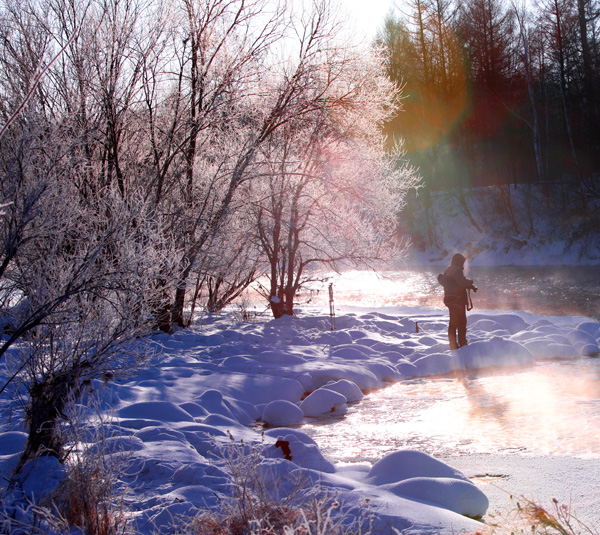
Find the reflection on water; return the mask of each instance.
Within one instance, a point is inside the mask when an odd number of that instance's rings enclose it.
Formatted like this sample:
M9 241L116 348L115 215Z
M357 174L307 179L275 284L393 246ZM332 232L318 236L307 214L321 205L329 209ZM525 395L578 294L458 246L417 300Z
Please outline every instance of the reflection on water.
M434 455L525 452L541 454L560 454L600 456L600 359L581 359L574 361L552 361L539 363L532 367L494 373L482 372L459 377L400 382L370 394L361 403L352 406L344 419L311 422L302 429L316 440L324 454L337 462L345 463L375 461L387 453L402 448L416 448Z
M523 310L539 314L554 315L582 315L600 319L600 266L551 267L547 266L525 267L508 266L495 268L471 267L466 275L474 280L479 290L472 298L477 309L500 309ZM437 280L437 276L444 268L439 267L409 268L377 274L370 272L353 271L333 276L336 304L378 306L421 306L442 307L442 289ZM319 296L314 298L313 302L326 299L326 292L321 292Z
M337 462L375 461L387 453L402 448L416 448L434 455L511 452L526 452L600 456L600 359L581 359L574 361L553 361L541 362L532 367L493 373L486 371L459 377L401 382L370 394L361 402L351 407L343 419L314 421L303 427L316 440L324 453ZM600 317L600 266L587 267L525 267L471 268L467 274L480 289L472 298L477 309L501 309L524 310L537 314ZM442 267L412 268L380 274L352 271L333 277L336 304L370 306L424 306L442 308L442 290L436 279ZM314 302L325 299L321 293Z

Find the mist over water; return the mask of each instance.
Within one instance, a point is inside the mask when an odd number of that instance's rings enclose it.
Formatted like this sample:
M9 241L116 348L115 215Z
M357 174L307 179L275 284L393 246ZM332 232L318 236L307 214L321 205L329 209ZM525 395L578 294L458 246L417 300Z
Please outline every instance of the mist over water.
M530 368L506 370L493 373L489 371L444 378L432 378L400 382L367 395L361 402L351 407L344 418L315 421L305 426L306 432L316 440L325 455L341 463L372 462L393 451L404 448L420 449L435 456L509 453L558 454L600 458L600 359L587 358L574 361L555 361L539 363Z
M500 267L470 267L465 273L468 278L473 279L479 292L472 294L475 309L523 310L542 315L585 316L600 319L600 266L504 266ZM371 306L423 306L444 308L442 301L443 291L437 280L437 275L445 270L444 266L413 267L379 273L360 271L350 271L330 277L334 287L336 303L346 305ZM313 302L326 299L326 291L313 296Z
M522 310L545 315L580 315L594 317L600 320L600 266L581 266L565 267L561 266L515 267L486 268L476 267L470 269L470 276L480 288L475 298L480 308Z
M434 455L467 455L477 453L533 453L543 455L570 455L600 458L600 358L582 358L568 361L541 361L531 367L459 374L452 376L398 382L366 396L363 401L351 407L343 418L314 421L304 426L306 432L315 438L324 454L339 463L375 461L387 453L402 448L416 448ZM471 267L466 274L480 290L473 297L475 311L488 309L523 310L537 314L557 316L586 316L600 320L600 266L584 267L505 267L493 268ZM439 267L411 268L377 275L365 272L349 272L335 278L336 302L343 305L376 306L426 306L443 308L441 288L436 277L444 268Z

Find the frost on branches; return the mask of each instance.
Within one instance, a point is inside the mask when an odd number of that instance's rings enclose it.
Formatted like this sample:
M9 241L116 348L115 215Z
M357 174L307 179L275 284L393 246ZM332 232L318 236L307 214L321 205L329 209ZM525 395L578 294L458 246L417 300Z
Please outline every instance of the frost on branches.
M309 48L305 53L315 57L307 74L308 102L306 112L291 119L262 147L256 163L262 172L259 178L244 186L244 192L249 201L252 241L259 243L268 267L269 286L264 293L275 317L293 313L294 298L301 286L311 280L315 267L367 266L402 255L405 243L396 236L396 216L403 203L404 193L416 183L414 171L402 163L400 150L391 156L387 152L380 126L396 109L397 89L385 76L381 59L376 52L349 48L336 48L333 58L329 47L327 53Z
M0 139L0 316L4 330L0 345L0 365L6 366L0 389L14 388L29 415L30 437L26 457L42 452L62 458L64 448L56 429L67 399L82 396L89 385L137 364L145 356L136 340L154 328L169 332L176 326L189 326L195 305L218 311L264 274L271 283L266 296L276 316L293 312L294 297L315 265L367 264L399 254L395 241L395 216L414 173L387 155L379 126L396 111L398 89L387 79L380 54L341 42L329 2L317 2L298 18L267 0L176 0L172 2L25 0L21 10L6 2L0 8L0 88L2 103Z

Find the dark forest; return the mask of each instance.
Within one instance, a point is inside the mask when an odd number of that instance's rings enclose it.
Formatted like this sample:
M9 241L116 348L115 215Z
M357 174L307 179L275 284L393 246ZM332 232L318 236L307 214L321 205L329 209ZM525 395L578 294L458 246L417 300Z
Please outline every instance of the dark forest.
M500 183L553 182L586 195L598 196L600 191L595 181L600 167L600 138L599 105L600 55L598 27L599 4L589 0L542 0L534 7L519 6L498 0L469 0L458 7L447 0L412 0L404 11L389 15L378 41L388 49L390 76L404 87L403 110L388 126L388 133L403 138L411 161L418 165L427 185L436 188L450 185L481 186Z

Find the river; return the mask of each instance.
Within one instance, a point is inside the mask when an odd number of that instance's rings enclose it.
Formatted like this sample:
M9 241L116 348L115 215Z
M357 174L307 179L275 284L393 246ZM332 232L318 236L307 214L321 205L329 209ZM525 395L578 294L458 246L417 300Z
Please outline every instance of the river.
M600 526L597 498L600 494L600 373L600 358L583 358L569 361L542 361L531 367L461 374L452 376L402 381L368 394L360 403L352 405L343 418L314 420L302 429L314 438L325 455L339 464L372 462L397 449L412 448L427 452L462 469L491 495L491 510L509 511L511 493L531 491L539 499L556 497L568 502L574 489L581 492L575 504L583 507L583 517ZM468 275L480 289L472 298L477 309L512 309L553 316L586 316L600 320L600 266L587 267L532 267L470 268ZM379 275L363 272L348 272L334 279L336 302L341 305L414 306L441 307L441 289L437 281L438 268L411 268ZM593 478L585 483L582 477L567 487L564 481L583 468Z
M600 266L505 266L501 267L470 267L465 275L473 280L479 291L472 295L474 304L477 309L524 310L537 314L570 316L577 315L592 317L600 320ZM335 302L348 305L391 306L423 306L442 307L442 289L437 280L437 276L444 267L408 267L404 269L381 272L351 271L332 276ZM321 300L325 297L322 291Z
M491 372L483 371L451 377L402 381L369 394L359 403L353 406L343 418L320 420L307 425L323 452L340 463L373 462L387 453L403 448L419 449L435 456L508 453L559 454L600 457L600 359L585 358L580 360L541 362L532 367Z

